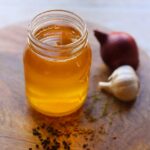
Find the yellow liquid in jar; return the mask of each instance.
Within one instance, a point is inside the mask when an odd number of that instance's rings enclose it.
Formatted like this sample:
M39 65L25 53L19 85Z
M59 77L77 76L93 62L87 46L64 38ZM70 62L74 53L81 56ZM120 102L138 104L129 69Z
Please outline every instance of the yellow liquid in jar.
M39 55L29 43L25 49L24 58L24 70L25 74L26 94L29 102L33 108L42 113L47 115L54 116L60 116L69 114L75 111L82 106L85 100L87 94L89 74L91 62L91 50L88 44L80 50L80 52L76 55L63 60L59 59L55 60L50 59L47 57ZM42 29L35 33L35 37L39 40L43 42L43 43L52 44L56 46L69 44L79 39L81 35L79 31L71 27L67 26L52 25ZM61 59L61 54L60 57Z

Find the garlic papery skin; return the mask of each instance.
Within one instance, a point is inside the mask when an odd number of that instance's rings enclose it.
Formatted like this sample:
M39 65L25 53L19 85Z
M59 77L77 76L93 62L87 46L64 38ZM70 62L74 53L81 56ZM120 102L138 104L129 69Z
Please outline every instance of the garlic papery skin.
M139 92L139 88L140 86L138 76L137 76L135 71L132 68L132 67L125 65L126 66L122 66L115 70L109 78L108 77L108 82L99 82L98 87L99 85L100 89L104 90L112 94L119 99L123 101L130 101L134 100L137 96Z

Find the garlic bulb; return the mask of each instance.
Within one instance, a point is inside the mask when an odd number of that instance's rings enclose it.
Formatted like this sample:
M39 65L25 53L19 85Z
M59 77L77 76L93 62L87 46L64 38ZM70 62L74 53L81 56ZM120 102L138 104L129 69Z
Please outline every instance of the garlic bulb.
M139 80L135 72L132 67L125 65L126 66L122 66L115 70L112 74L108 79L108 82L99 82L99 84L98 84L100 88L111 93L116 97L121 100L126 101L130 101L135 99L136 98L139 91Z

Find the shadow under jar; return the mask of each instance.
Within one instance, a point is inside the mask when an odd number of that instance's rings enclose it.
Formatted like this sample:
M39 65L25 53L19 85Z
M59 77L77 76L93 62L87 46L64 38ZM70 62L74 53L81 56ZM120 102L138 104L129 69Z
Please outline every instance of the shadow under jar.
M23 58L24 62L25 83L26 87L26 94L28 101L33 108L42 113L46 115L53 116L63 116L72 113L81 107L83 104L87 95L89 75L91 63L91 50L87 38L87 31L86 26L82 19L74 13L62 10L50 10L42 13L36 16L32 21L29 27L28 42L27 46L26 46Z

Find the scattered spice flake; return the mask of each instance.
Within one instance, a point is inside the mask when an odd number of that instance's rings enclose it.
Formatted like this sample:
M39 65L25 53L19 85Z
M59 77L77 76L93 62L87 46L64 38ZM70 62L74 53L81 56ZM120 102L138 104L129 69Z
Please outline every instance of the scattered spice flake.
M108 108L109 104L108 101L106 101L103 107L101 114L100 113L100 118L102 118L106 116L107 116L108 112Z
M50 124L46 129L49 134L57 137L60 135L60 131L59 131L51 126Z
M98 132L100 134L104 134L102 135L107 134L106 130L105 130L104 126L100 126Z
M94 108L93 104L92 104L88 106L84 112L86 118L87 116L87 119L90 114L91 116L92 111Z
M89 123L90 122L94 122L97 121L97 118L93 117L95 116L90 115L88 118Z
M94 111L94 105L92 103L91 106L90 104L88 108L86 108L86 110L84 112L85 117L89 122L93 122L97 121L97 117L96 119L92 114L93 109Z
M118 138L115 136L114 135L113 140L116 140Z
M44 139L41 143L43 148L45 148L49 146L50 142L50 140L46 138L47 139Z
M60 148L60 143L56 140L58 139L53 139L53 147L52 145L53 149L57 149L56 150Z
M86 148L88 147L88 144L82 144L84 145L81 147Z
M65 141L62 142L62 143L64 147L64 150L70 150L70 144L69 144Z
M99 101L100 101L100 99L98 94L96 94L91 97L93 99L93 103L95 103Z
M119 114L121 111L122 110L118 110L118 111L113 112L108 119L109 119L108 123L111 127L112 126L115 115Z
M87 141L90 140L86 137L83 138Z
M64 135L67 137L65 138L69 138L70 136L70 134L68 133Z
M39 130L36 128L35 127L32 131L32 133L33 135L38 137L41 138L41 134Z
M44 122L41 126L42 129L44 129L46 125Z
M35 147L38 149L39 147L39 145L37 143Z
M90 103L89 105L84 112L85 116L85 117L89 122L93 122L97 121L97 117L96 119L92 114L92 112L95 108L95 103L96 103L100 100L99 95L97 92L96 94L95 94L90 97L88 97L92 99L91 105Z
M86 128L82 128L78 130L78 134L90 135L94 133L96 131L94 129Z
M71 134L75 137L78 137L78 134L76 133Z

